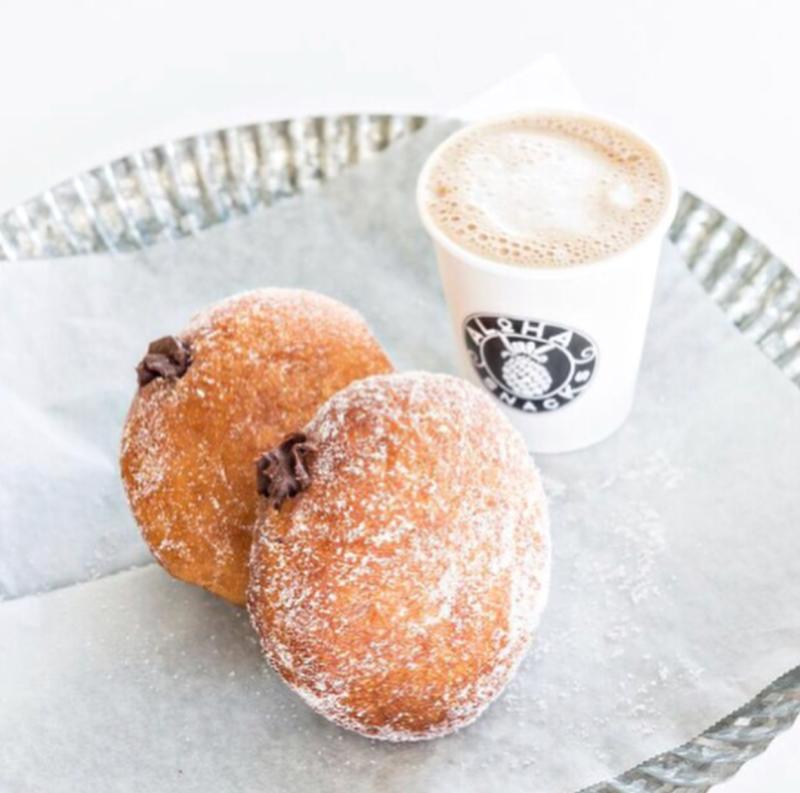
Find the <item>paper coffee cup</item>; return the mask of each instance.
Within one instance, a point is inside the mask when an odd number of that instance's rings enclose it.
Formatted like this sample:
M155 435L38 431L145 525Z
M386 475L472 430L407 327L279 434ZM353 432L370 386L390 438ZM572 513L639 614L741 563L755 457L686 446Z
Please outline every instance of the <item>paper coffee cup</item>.
M460 371L465 377L490 392L526 440L529 450L546 453L576 450L603 440L623 424L632 407L662 242L676 210L677 193L671 169L658 148L625 125L599 117L593 120L621 129L649 145L662 163L667 195L661 215L635 243L604 258L584 263L553 266L525 266L488 259L459 245L436 224L429 211L427 197L430 170L440 151L466 132L499 121L494 119L467 127L444 141L429 157L418 179L417 202L423 224L433 239L456 344ZM566 111L546 111L561 116L577 115Z

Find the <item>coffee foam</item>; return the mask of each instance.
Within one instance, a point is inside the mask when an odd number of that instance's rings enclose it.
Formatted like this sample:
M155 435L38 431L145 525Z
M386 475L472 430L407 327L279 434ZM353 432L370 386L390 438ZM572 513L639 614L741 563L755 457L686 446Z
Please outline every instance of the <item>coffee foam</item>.
M423 187L423 200L435 225L457 245L487 258L527 267L567 266L601 259L628 247L647 234L663 214L668 199L669 177L658 154L644 141L622 129L602 121L580 116L537 114L493 122L468 129L454 136L435 154Z

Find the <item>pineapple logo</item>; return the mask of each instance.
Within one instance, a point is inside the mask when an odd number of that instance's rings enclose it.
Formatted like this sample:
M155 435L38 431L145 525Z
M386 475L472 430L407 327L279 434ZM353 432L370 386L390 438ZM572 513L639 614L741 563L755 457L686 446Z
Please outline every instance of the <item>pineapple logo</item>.
M590 383L597 359L596 346L586 335L561 325L535 320L487 314L469 316L464 323L465 341L476 373L486 388L499 400L508 406L528 412L550 411L560 408L577 398Z
M501 371L502 378L512 391L522 397L528 399L537 398L548 392L552 384L552 378L545 365L549 359L545 352L537 352L536 346L531 342L514 342L509 344L509 349L501 351L501 358L505 359Z

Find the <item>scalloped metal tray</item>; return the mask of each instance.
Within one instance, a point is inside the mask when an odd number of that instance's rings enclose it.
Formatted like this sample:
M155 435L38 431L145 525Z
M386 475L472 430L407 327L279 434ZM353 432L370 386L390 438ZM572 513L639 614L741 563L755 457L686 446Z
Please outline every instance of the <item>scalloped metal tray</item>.
M62 257L97 252L125 252L198 233L203 229L255 211L330 179L343 169L368 158L427 123L426 117L391 115L344 115L275 121L230 128L178 140L121 158L70 179L0 215L0 260ZM728 317L796 385L800 388L800 280L759 241L720 211L692 193L684 192L669 234L691 272ZM776 735L789 727L800 713L800 665L779 678L747 704L684 745L652 758L616 778L585 789L582 793L700 793L733 775L746 761L762 752Z

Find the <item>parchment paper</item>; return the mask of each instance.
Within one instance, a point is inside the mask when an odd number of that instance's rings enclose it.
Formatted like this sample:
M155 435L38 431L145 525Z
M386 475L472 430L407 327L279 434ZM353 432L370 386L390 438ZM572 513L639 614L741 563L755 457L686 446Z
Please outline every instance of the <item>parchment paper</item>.
M449 129L440 123L318 191L181 244L155 248L143 256L0 264L0 582L9 600L0 604L0 791L272 790L289 791L575 791L691 738L800 661L800 550L798 476L800 472L800 395L778 370L733 329L669 251L663 261L635 410L627 425L611 439L585 452L539 458L551 499L555 558L552 595L536 646L503 697L473 726L452 737L422 744L387 745L348 734L314 715L265 668L244 613L169 577L156 566L114 573L149 560L125 508L117 481L116 450L122 419L135 386L133 368L151 337L179 329L199 306L241 289L268 284L305 285L346 300L364 312L400 367L451 369L451 343L429 244L415 217L412 185L423 157Z

